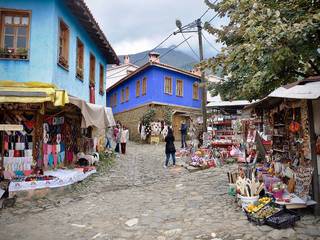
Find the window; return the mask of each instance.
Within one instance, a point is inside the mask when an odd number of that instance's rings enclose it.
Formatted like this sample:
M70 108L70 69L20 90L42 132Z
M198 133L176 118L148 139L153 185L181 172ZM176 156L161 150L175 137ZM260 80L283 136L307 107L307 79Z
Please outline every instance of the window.
M136 97L139 97L140 95L140 81L139 79L136 83Z
M82 42L81 42L79 38L77 38L77 47L76 64L76 77L80 79L81 80L83 80L84 76L84 46Z
M165 77L165 84L164 89L165 87L165 92L166 94L170 94L171 96L172 92L172 78L170 77Z
M89 77L90 85L95 86L95 64L96 62L95 57L94 55L90 53L90 68Z
M60 19L59 26L59 56L58 63L65 68L68 68L69 66L68 62L69 56L69 27L61 20Z
M104 95L104 67L101 63L100 65L99 80L99 91L100 95Z
M125 99L127 103L129 100L129 87L126 87L126 93L125 91L126 97Z
M182 97L183 95L183 81L178 79L176 82L176 96L178 96Z
M199 98L199 84L198 83L194 83L193 86L193 99L194 99L198 100Z
M125 101L125 89L121 89L121 103L124 103Z
M110 106L112 107L116 107L117 103L117 94L115 93L111 95L110 100Z
M145 76L142 81L142 95L146 95L147 89L147 79Z
M29 41L30 35L29 37L30 27L30 12L22 11L5 10L3 11L0 10L0 27L1 25L0 32L1 39L0 46L0 58L28 59L29 45Z

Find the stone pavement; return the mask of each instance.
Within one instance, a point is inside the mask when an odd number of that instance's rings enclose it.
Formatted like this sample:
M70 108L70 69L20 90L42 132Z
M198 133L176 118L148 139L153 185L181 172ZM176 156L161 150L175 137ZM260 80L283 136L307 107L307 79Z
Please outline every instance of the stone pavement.
M227 195L227 181L226 172L235 166L228 166L191 173L180 167L163 169L164 152L164 146L141 145L130 142L128 149L128 154L117 159L112 169L105 173L100 173L68 190L61 192L53 193L42 199L19 202L15 208L0 211L0 239L19 239L30 240L45 239L66 240L70 239L141 240L176 240L247 239L320 239L320 220L310 215L304 216L294 229L275 230L267 226L256 226L249 223L235 202L233 198Z

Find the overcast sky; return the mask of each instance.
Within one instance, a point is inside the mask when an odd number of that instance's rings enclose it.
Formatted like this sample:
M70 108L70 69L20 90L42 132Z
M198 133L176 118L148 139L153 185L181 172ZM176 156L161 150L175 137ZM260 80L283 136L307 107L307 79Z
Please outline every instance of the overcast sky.
M200 17L206 11L207 7L203 0L86 0L86 2L100 26L118 55L127 54L131 54L152 49L157 45L172 32L176 29L175 22L177 18L181 20L184 25ZM181 35L177 35L170 38L163 46L168 47L174 44L178 45L183 39ZM209 57L217 52L204 39L205 53L205 57ZM198 42L196 33L187 35L193 36L189 41L193 49L198 53ZM215 37L205 32L204 34L211 44L219 49L221 47L215 41ZM183 44L179 49L187 52L195 57L187 45ZM214 16L215 12L211 9L202 20L207 20ZM216 19L214 24L220 27L222 20Z

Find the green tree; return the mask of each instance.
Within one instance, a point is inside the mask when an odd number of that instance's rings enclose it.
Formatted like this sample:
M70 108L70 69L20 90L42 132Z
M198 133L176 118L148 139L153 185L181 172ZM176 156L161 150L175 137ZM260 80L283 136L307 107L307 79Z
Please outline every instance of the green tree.
M219 68L223 68L223 75L226 76L226 80L214 85L214 91L220 93L223 98L230 99L236 99L245 98L250 100L260 98L266 95L279 86L285 84L313 75L320 75L320 56L319 52L320 34L320 0L222 0L213 5L209 0L205 0L206 4L212 8L218 13L220 17L228 17L229 21L228 24L219 29L212 27L209 23L205 23L205 29L209 32L218 36L218 41L224 44L224 46L219 54L215 57L203 63L202 67L210 69L215 72Z

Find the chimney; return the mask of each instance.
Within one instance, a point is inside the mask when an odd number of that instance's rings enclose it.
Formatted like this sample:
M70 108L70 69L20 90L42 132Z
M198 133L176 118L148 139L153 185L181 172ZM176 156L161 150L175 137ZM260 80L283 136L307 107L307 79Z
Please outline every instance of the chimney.
M192 73L196 75L201 76L201 71L199 67L195 67L191 70L191 74Z
M124 58L124 64L129 64L130 63L130 59L129 55L125 55Z
M160 63L160 54L156 52L150 52L149 55L149 61L152 62L156 63Z

